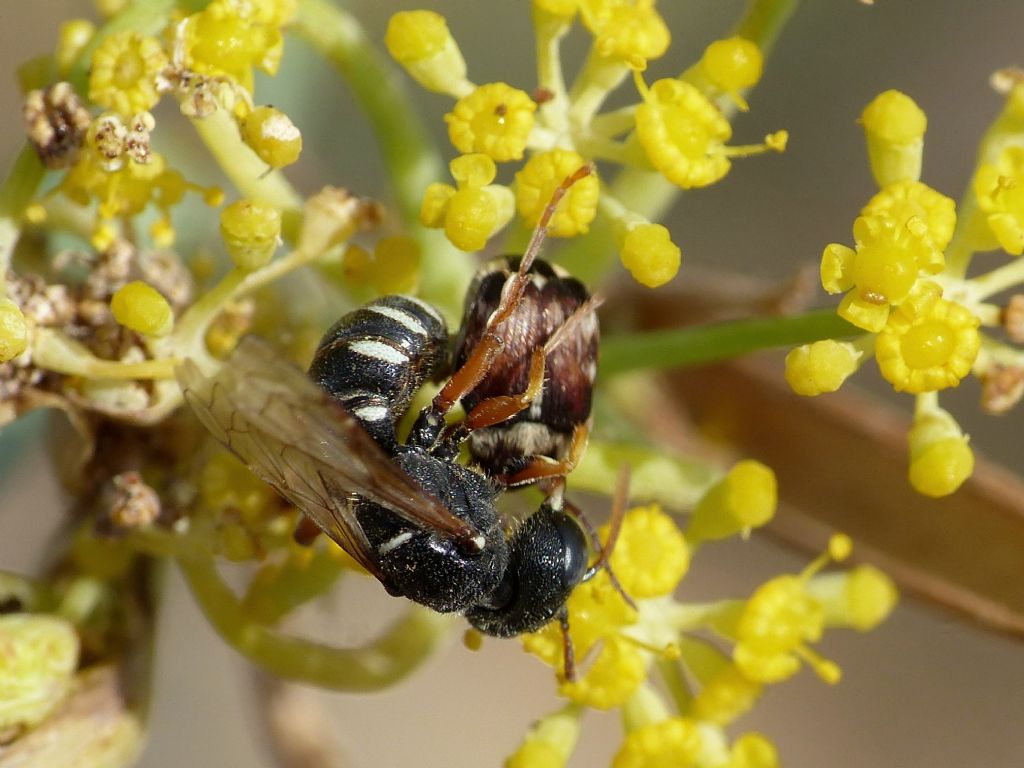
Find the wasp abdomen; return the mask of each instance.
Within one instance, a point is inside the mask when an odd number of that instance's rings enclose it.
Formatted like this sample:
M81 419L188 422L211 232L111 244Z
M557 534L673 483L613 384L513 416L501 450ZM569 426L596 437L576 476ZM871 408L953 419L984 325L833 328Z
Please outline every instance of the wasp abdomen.
M322 338L309 370L309 377L348 410L381 446L391 451L396 444L395 423L407 409L415 393L426 379L438 373L446 363L447 329L442 317L429 305L413 297L390 295L380 298L342 317Z

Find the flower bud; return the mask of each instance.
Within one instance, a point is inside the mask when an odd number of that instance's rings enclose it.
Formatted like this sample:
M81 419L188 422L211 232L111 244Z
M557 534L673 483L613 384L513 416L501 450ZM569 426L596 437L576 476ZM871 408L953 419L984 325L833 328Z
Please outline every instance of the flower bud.
M120 288L111 298L111 310L117 322L139 333L155 336L163 336L169 333L173 326L173 313L168 301L155 289L143 281L134 281Z
M234 202L223 209L220 216L220 230L227 250L233 262L238 268L248 271L257 269L267 264L271 259L280 239L281 223L281 215L278 209L255 200L242 199Z
M391 56L402 65L413 79L425 88L433 92L448 94L459 99L473 87L466 79L466 65L459 48L449 31L444 17L428 9L395 13L391 18L385 36L385 43Z
M923 154L923 139L927 125L927 119L924 113L910 97L896 90L889 90L877 96L865 109L861 116L861 122L866 135L870 165L876 182L880 188L898 181L908 180L916 181L920 178Z
M254 150L259 158L275 169L290 165L298 160L302 147L302 137L300 131L286 114L270 106L260 106L252 110L243 120L241 126L241 135L246 144Z

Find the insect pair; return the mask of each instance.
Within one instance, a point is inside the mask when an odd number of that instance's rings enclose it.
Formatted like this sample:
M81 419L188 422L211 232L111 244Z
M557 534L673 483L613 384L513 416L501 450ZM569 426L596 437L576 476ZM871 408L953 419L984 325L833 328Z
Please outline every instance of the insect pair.
M454 371L430 403L421 410L404 442L396 436L396 424L423 383L446 372L449 339L443 318L427 303L406 296L384 296L343 317L323 337L307 376L258 339L246 337L218 373L209 379L189 360L177 372L187 400L210 432L381 582L386 590L442 612L460 612L483 634L505 637L536 630L557 616L563 625L566 677L573 678L574 667L565 602L575 587L605 566L614 537L602 547L575 508L564 500L564 481L585 448L598 349L597 303L580 283L536 259L557 204L572 184L592 171L585 166L561 183L547 206L522 258L479 274L468 294L463 325L455 343ZM495 501L505 488L540 483L546 497L537 511L515 524L498 513ZM625 504L624 476L614 505L613 532ZM475 469L458 463L459 446L467 440ZM450 426L444 418L461 401L468 415Z

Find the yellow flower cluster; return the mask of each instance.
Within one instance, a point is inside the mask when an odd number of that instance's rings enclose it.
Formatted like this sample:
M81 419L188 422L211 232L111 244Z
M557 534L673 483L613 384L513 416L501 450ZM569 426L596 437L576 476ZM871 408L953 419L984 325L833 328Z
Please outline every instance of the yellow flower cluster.
M286 115L271 107L252 106L253 74L255 68L272 75L277 71L283 50L282 27L289 22L295 11L296 0L269 0L257 4L246 0L214 0L197 13L182 15L158 37L127 30L104 36L92 54L88 85L88 100L106 111L91 119L75 161L54 191L81 205L96 202L96 218L91 242L100 251L110 244L125 224L153 205L161 213L149 230L156 245L167 246L175 239L170 213L189 189L200 192L209 205L219 205L223 195L215 188L202 188L185 180L181 173L168 167L164 157L150 148L150 134L156 125L150 112L165 94L174 94L186 115L200 120L223 108L236 122L240 141L248 145L269 168L281 168L298 160L302 136ZM64 25L56 57L67 69L96 33L92 23L76 21ZM31 209L36 222L46 215L45 204Z
M390 53L424 88L456 99L446 119L452 145L466 156L482 154L499 164L527 159L511 185L517 211L525 225L534 227L557 185L586 162L605 161L660 174L682 188L708 186L728 173L732 157L785 148L785 133L775 134L757 147L727 147L732 128L722 111L725 100L746 107L741 91L757 83L763 66L760 51L751 41L735 38L712 43L699 63L681 77L663 79L648 88L637 73L640 101L633 106L598 114L607 96L633 72L643 70L649 61L663 56L670 44L670 33L653 0L534 0L533 16L538 52L538 88L531 93L501 81L476 85L467 79L465 62L444 18L429 10L399 12L391 18L385 39ZM652 223L617 200L595 174L577 183L559 204L550 233L557 238L585 234L599 212L610 220L623 264L641 284L656 288L672 279L680 267L680 252L664 227ZM504 216L493 216L488 203L480 216L452 216L442 210L441 200L456 197L451 187L428 189L420 219L425 226L443 228L450 241L462 250L478 250L509 221ZM578 16L592 38L591 53L575 81L568 86L563 78L558 47ZM494 182L497 171L486 180L487 198L506 188ZM474 199L483 206L484 195L477 193Z
M577 657L586 661L576 680L562 680L558 692L571 703L537 724L505 766L565 766L578 737L584 709L621 709L627 733L612 766L680 765L707 768L779 765L773 744L759 734L747 733L731 743L725 729L755 704L764 686L791 677L805 660L827 682L837 682L840 668L811 649L827 627L847 627L866 632L879 624L892 611L897 599L894 585L876 569L865 565L844 573L819 573L831 561L845 560L852 547L848 537L836 535L827 552L798 574L778 576L762 585L747 599L700 605L677 603L672 595L688 571L692 555L705 542L743 534L772 518L777 501L775 477L765 465L743 460L704 492L684 533L657 505L627 511L607 569L578 587L567 602L570 641ZM522 638L524 648L563 673L563 639L558 621ZM677 698L674 716L648 680L653 671L694 681L693 692Z
M1024 262L1015 261L976 277L965 278L972 253L1000 248L1015 257L1024 252L1024 162L1019 126L1024 115L1024 85L1018 84L1010 91L1005 112L987 133L967 199L966 218L958 220L954 201L919 181L927 118L909 96L893 90L879 95L862 113L870 164L881 190L866 204L853 226L854 246L832 243L824 249L820 266L821 283L828 293L844 294L836 312L866 334L852 341L827 339L792 350L786 361L786 379L797 393L811 396L834 391L873 354L882 375L895 389L918 396L910 437L910 482L918 491L934 497L952 493L970 476L974 460L967 440L951 416L938 405L937 392L954 387L972 372L983 382L983 405L991 412L1006 412L1024 393L1019 372L1024 370L1024 352L1013 346L1022 338L1014 330L1014 299L1002 308L988 300L1001 291L1024 282ZM1008 342L983 335L983 326L1003 327Z

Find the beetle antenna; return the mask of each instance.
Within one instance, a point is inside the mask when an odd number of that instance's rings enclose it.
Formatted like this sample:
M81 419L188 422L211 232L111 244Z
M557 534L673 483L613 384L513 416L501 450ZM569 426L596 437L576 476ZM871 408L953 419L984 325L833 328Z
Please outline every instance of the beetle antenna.
M605 300L603 296L594 295L576 309L555 331L544 344L545 357L550 354L569 337L588 316L602 306Z
M550 199L540 217L525 251L521 259L517 273L507 280L503 288L500 304L488 321L488 329L496 327L510 315L518 304L525 286L527 273L538 255L545 240L558 205L570 188L578 181L594 173L595 169L592 163L587 163L565 178L553 192Z

